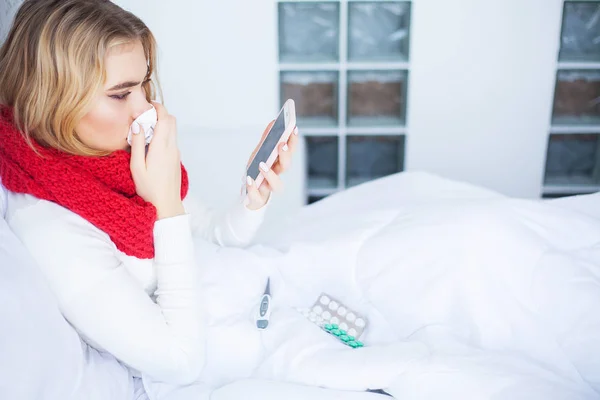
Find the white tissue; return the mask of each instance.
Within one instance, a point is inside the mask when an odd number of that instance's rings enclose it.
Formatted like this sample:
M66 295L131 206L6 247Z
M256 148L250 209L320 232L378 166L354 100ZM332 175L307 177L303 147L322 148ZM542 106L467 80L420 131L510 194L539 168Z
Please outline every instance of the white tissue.
M130 127L127 139L130 146L133 132L132 133L132 128L136 123L143 128L145 136L145 140L146 144L149 144L152 138L154 129L156 125L157 121L157 114L156 110L153 105L152 108L146 111L136 118Z

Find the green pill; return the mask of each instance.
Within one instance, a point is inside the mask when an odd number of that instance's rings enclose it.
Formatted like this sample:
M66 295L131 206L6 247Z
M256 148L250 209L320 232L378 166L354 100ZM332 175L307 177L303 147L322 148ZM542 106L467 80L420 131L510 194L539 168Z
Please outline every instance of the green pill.
M346 342L350 341L350 337L347 335L342 335L338 337L341 338L339 339L343 341Z
M334 329L329 332L333 334L333 335L338 336L342 335L342 331L341 331L338 329Z
M358 344L354 341L347 341L349 342L345 343L353 348L357 348L358 346Z
M325 324L324 327L324 329L329 331L333 329L334 329L332 324Z

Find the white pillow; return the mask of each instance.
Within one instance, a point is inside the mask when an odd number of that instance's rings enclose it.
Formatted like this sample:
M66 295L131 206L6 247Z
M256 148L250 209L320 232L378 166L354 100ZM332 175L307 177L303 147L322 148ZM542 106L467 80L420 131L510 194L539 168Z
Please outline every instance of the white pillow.
M76 332L61 315L54 297L41 274L20 242L10 230L3 217L6 207L6 193L0 184L0 271L0 399L53 399L133 399L133 381L126 368L110 355L100 353L83 343Z

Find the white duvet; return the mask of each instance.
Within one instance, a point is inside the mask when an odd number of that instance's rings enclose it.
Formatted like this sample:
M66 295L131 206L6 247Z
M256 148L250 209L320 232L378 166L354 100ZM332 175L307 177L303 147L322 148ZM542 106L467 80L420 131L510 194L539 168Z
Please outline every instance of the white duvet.
M410 173L382 179L326 199L306 209L288 221L263 244L244 249L220 249L198 241L198 253L205 271L203 285L209 318L208 361L200 383L180 389L147 380L145 384L154 399L196 400L211 395L215 399L268 398L259 385L241 395L226 394L229 389L211 390L244 378L271 380L357 392L380 387L400 399L600 399L600 210L600 195L586 196L584 201L534 201L505 198L493 192L420 173ZM351 349L337 342L294 310L312 304L320 292L326 292L368 316L370 322L362 349ZM267 331L256 330L253 317L267 277L271 277L274 311ZM375 398L375 394L356 394L357 398ZM338 392L330 398L346 398Z

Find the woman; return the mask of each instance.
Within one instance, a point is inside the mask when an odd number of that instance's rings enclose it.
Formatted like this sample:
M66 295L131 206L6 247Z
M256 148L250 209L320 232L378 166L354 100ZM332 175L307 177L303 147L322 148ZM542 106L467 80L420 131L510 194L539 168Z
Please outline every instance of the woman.
M129 367L136 376L145 374L159 381L182 384L194 381L202 370L205 351L201 304L197 285L201 255L193 255L192 235L197 234L222 245L242 246L249 243L260 224L271 191L281 189L279 174L287 168L298 139L296 135L279 148L279 160L270 170L262 171L267 183L257 189L250 178L247 182L247 195L226 212L218 214L192 204L187 200L188 178L179 158L176 121L160 103L154 102L156 44L153 35L141 20L109 1L89 0L38 0L23 2L0 54L0 178L9 191L7 222L34 257L47 278L65 317L89 344L112 354ZM134 127L131 149L127 142L129 128L136 117L154 104L159 117L152 141L146 150L143 131Z

